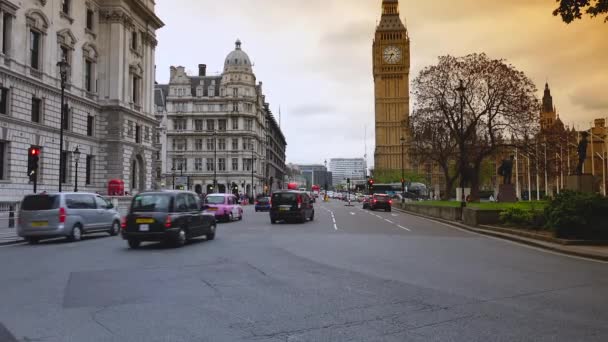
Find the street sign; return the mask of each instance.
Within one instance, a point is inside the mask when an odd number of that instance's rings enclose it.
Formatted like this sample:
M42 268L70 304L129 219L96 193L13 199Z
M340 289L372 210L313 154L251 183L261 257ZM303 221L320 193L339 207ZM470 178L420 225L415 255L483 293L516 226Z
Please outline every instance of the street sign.
M175 178L175 182L176 186L187 186L188 184L188 177L186 176L178 176Z

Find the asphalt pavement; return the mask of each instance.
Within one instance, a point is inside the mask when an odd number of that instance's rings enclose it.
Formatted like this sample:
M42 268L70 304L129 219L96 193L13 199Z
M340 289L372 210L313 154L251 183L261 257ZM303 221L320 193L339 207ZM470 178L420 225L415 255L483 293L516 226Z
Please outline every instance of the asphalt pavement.
M268 213L257 213L247 206L244 221L220 224L216 240L198 239L178 249L151 242L136 250L130 250L122 239L100 234L76 243L54 240L35 245L20 244L0 247L0 341L228 341L400 341L608 341L608 264L565 256L463 231L447 225L399 212L374 212L336 202L316 204L315 221L302 224L270 224Z

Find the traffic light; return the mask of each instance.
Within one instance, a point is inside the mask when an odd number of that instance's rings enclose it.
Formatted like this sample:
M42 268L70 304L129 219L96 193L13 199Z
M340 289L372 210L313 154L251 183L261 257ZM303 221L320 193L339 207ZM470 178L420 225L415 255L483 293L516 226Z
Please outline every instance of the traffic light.
M36 147L30 147L28 150L28 165L27 174L30 180L30 181L34 182L37 178L38 169L39 167L39 163L40 149Z

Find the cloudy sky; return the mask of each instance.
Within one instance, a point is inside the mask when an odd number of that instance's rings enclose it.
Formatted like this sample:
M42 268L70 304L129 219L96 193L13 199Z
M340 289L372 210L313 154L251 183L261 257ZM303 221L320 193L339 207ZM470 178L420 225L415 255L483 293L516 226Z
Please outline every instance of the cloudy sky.
M380 17L382 0L157 0L157 13L167 25L158 32L159 44L157 50L157 81L167 83L170 65L182 65L194 75L199 63L207 64L209 73L221 72L226 55L233 49L236 38L243 40L243 48L255 64L254 71L259 81L263 82L268 101L275 114L282 113L281 125L288 141L288 161L298 163L322 163L324 159L336 157L364 157L366 130L368 162L373 165L374 131L374 107L371 52L376 22ZM459 56L474 52L485 52L492 58L503 58L528 75L541 91L548 79L555 103L564 122L584 128L595 118L608 116L608 26L599 19L588 19L567 25L551 15L555 0L400 0L401 16L408 28L411 40L412 79L425 66L436 63L437 56L449 54Z

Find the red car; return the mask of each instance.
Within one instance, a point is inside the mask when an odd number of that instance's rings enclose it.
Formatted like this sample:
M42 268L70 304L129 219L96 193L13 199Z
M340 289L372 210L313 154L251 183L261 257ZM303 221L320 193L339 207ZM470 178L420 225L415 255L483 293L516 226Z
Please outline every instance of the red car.
M382 194L374 194L371 200L370 205L370 209L373 211L379 209L383 209L387 212L391 212L392 208L392 200L388 195Z

